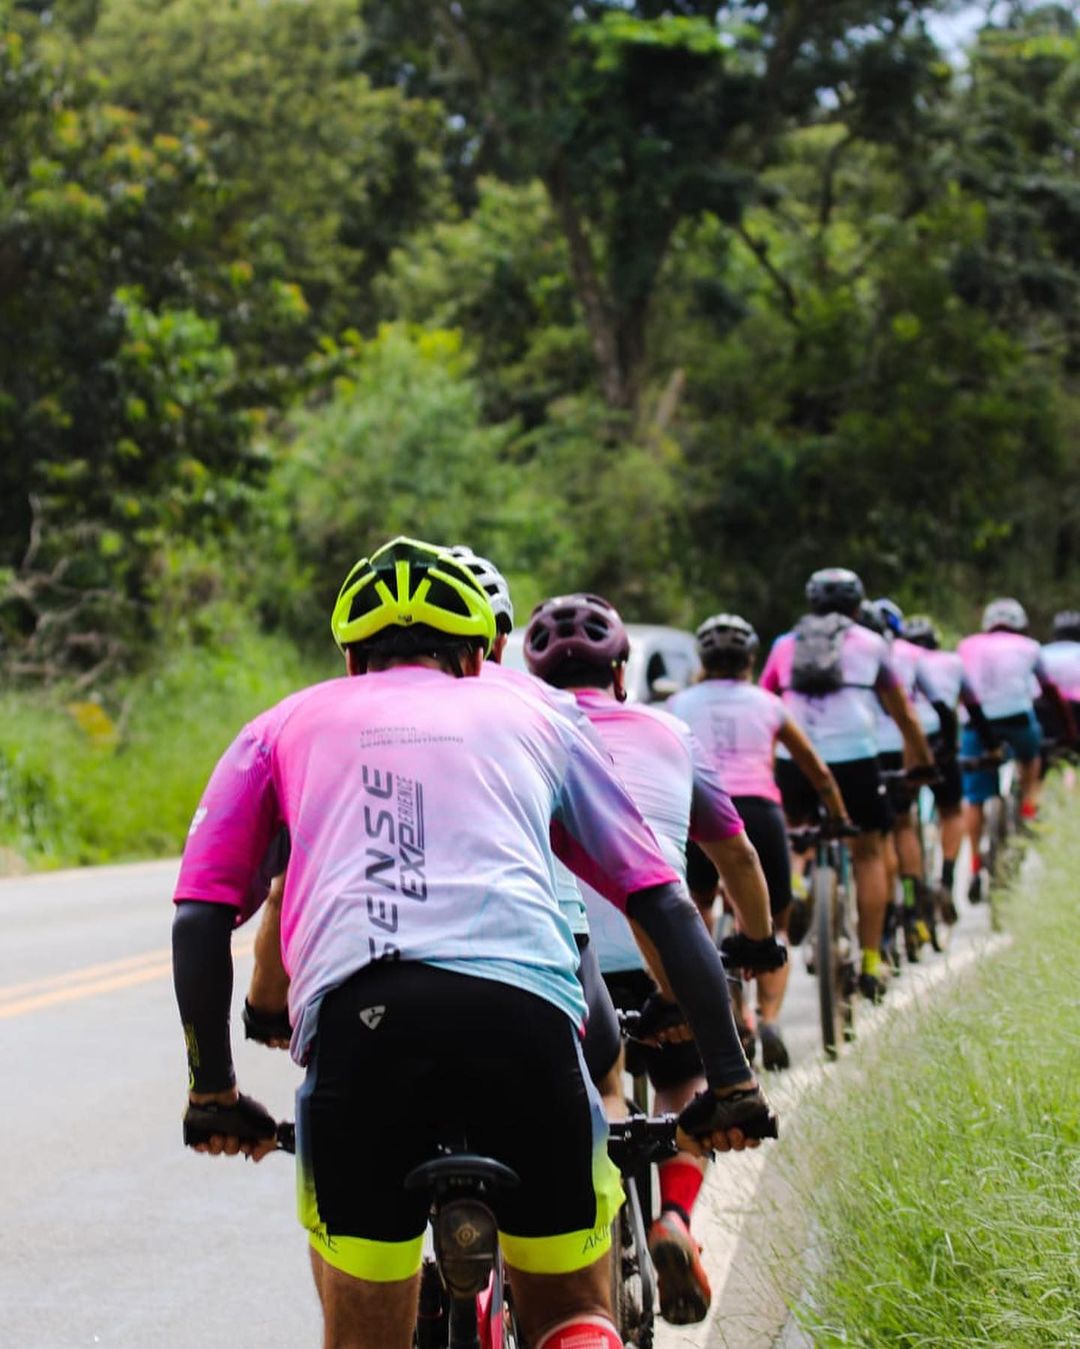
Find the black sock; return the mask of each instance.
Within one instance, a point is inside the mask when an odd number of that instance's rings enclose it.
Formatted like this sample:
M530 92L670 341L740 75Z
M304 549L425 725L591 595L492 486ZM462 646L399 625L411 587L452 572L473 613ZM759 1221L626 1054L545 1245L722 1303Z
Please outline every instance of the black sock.
M950 889L954 883L955 860L944 859L942 865L942 870L941 877L942 885Z

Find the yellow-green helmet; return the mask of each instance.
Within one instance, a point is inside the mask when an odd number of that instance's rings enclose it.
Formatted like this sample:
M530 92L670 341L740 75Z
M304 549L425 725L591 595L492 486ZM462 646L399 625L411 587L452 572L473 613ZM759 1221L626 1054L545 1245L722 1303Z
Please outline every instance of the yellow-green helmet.
M399 536L353 566L340 590L331 619L331 630L339 647L368 641L396 629L423 627L450 638L479 639L488 655L496 634L496 621L487 595L467 567L433 544Z

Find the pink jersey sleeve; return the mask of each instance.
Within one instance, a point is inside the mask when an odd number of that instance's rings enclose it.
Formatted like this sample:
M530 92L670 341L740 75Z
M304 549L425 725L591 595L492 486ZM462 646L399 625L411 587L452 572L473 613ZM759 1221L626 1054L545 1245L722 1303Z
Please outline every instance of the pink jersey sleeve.
M628 895L643 889L679 881L679 874L666 862L653 832L612 770L593 746L575 735L551 827L551 843L558 857L590 886L623 911Z
M721 842L744 831L744 824L730 796L724 787L716 770L708 761L700 744L694 735L689 735L689 742L693 771L693 790L689 836L697 843Z
M255 722L244 728L217 764L195 813L186 842L173 901L196 900L230 905L238 909L238 922L247 919L265 896L254 885L259 868L281 819L271 771L270 754Z
M779 695L783 690L784 647L792 645L787 634L779 638L774 642L760 675L758 683L761 687L770 692Z

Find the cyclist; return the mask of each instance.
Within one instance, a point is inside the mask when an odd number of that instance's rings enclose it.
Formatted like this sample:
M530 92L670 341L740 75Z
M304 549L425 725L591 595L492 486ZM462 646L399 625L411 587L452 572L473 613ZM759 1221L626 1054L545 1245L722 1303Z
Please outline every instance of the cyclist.
M1037 815L1041 733L1034 709L1033 685L1036 681L1059 715L1069 743L1076 738L1070 709L1044 663L1039 644L1026 635L1029 624L1025 609L1014 597L993 599L984 609L980 633L963 638L958 647L965 673L989 720L993 732L1017 760L1020 785L1022 819L1030 821ZM980 850L985 802L999 793L997 768L964 772L963 781L968 836L971 844L973 869L968 896L975 903L982 898L982 862ZM977 727L970 723L964 729L961 740L962 756L974 759L983 756L988 749Z
M578 1039L584 1004L575 972L578 955L551 893L552 844L644 930L686 1011L712 1086L682 1114L685 1127L708 1148L750 1147L771 1117L735 1036L721 967L684 889L610 768L568 720L513 691L476 680L496 629L490 603L468 570L432 546L398 538L351 569L331 622L351 675L297 692L247 725L219 762L194 818L175 893L174 978L188 1052L190 1087L186 1125L213 1129L209 1152L261 1156L271 1145L272 1119L235 1087L228 1028L232 927L248 906L252 879L279 825L288 826L293 847L281 906L295 1059L308 1069L296 1103L301 1217L309 1233L328 1346L406 1349L414 1320L426 1201L403 1193L402 1177L451 1130L498 1155L518 1172L523 1184L498 1202L502 1238L523 1326L537 1349L611 1349L619 1343L608 1307L610 1221L619 1204L617 1176L605 1155L603 1114L582 1066Z
M904 621L904 639L921 649L939 696L952 716L947 716L938 708L942 729L929 736L939 779L932 786L939 817L942 860L939 894L942 915L947 923L956 922L957 913L952 899L956 863L964 837L964 823L962 807L962 784L958 758L959 709L962 705L966 715L979 732L983 743L991 752L997 748L998 741L964 673L963 662L957 653L941 650L937 629L931 620L923 616L912 616Z
M791 716L802 728L835 777L851 819L861 832L851 841L862 956L859 989L865 997L877 1001L886 987L880 952L889 894L883 840L891 825L891 814L878 766L874 708L879 699L900 727L909 764L928 767L933 760L909 701L892 668L883 638L854 622L865 592L858 574L844 568L817 570L808 580L805 593L810 612L791 631L775 640L760 679L760 686L781 696ZM787 819L795 825L812 820L817 813L817 795L811 783L780 747L775 771Z
M833 819L847 822L846 810L835 779L778 697L752 683L754 659L760 641L752 625L740 616L721 613L706 619L696 630L696 643L704 674L698 683L672 696L666 710L683 720L704 749L744 823L748 839L759 856L767 883L773 920L778 932L786 933L792 899L791 868L780 795L774 776L776 744L781 743L813 786ZM789 970L787 965L757 975L757 1014L763 1066L768 1069L786 1069L791 1062L778 1025ZM717 869L693 842L688 849L688 878L692 895L701 903L700 895L713 896L718 882Z
M731 801L683 722L658 707L626 703L625 664L631 649L626 629L616 609L600 596L580 593L548 599L534 609L525 632L523 650L530 673L557 687L570 690L610 752L618 774L653 829L668 860L680 871L685 865L687 837L691 833L716 862L728 885L748 938L767 943L773 932L764 875ZM703 1182L703 1161L684 1152L659 1167L661 1212L649 1232L649 1249L658 1273L661 1313L670 1323L685 1324L703 1320L712 1296L696 1242L690 1232L691 1212ZM639 1009L655 992L628 923L588 885L583 886L591 936L617 1006ZM692 1043L651 1048L644 1054L658 1109L678 1111L700 1088L701 1063Z
M1069 704L1074 724L1080 727L1080 610L1063 610L1054 615L1051 641L1042 647L1042 658L1047 671ZM1065 736L1065 729L1044 696L1036 701L1036 710L1047 738L1060 742Z
M622 1041L615 1009L601 975L594 945L590 943L587 911L575 875L560 862L556 863L555 894L581 954L578 975L586 999L587 1017L583 1053L591 1077L600 1092L608 1119L624 1119L626 1112L620 1060ZM287 1011L288 979L280 958L280 900L283 887L280 875L270 888L255 942L255 960L244 1012L246 1034L272 1047L288 1047L292 1033ZM488 596L495 619L496 633L490 654L481 669L482 678L508 681L524 694L541 699L575 722L576 726L607 754L573 697L522 672L502 666L502 657L513 625L514 609L507 582L494 563L463 544L450 547L447 552L470 570ZM275 864L284 870L288 847L282 854L280 842Z
M924 862L919 836L911 811L919 791L917 782L893 778L888 786L893 813L892 840L895 852L894 874L898 876L901 893L899 920L909 961L917 961L920 947L930 940L930 932L924 917L930 903L923 880ZM904 638L904 613L893 600L883 597L871 602L889 646L893 669L912 704L915 714L931 748L945 725L955 743L956 719L935 683L923 649ZM898 726L879 703L877 710L877 737L879 762L884 773L894 773L902 769L904 742ZM897 961L891 924L886 920L886 947Z

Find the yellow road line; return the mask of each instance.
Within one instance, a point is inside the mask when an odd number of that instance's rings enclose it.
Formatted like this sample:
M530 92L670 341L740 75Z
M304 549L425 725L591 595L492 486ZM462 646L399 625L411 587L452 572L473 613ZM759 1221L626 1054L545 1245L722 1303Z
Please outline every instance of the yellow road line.
M0 989L0 1019L8 1019L48 1007L120 990L168 976L172 969L170 952L166 949L48 977L41 980ZM250 939L233 947L234 959L252 954L253 943Z
M80 982L121 972L149 963L158 963L170 957L169 948L161 948L154 951L88 967L80 968L14 985L0 987L0 1003L25 995L44 991L53 987L69 985L74 981Z

